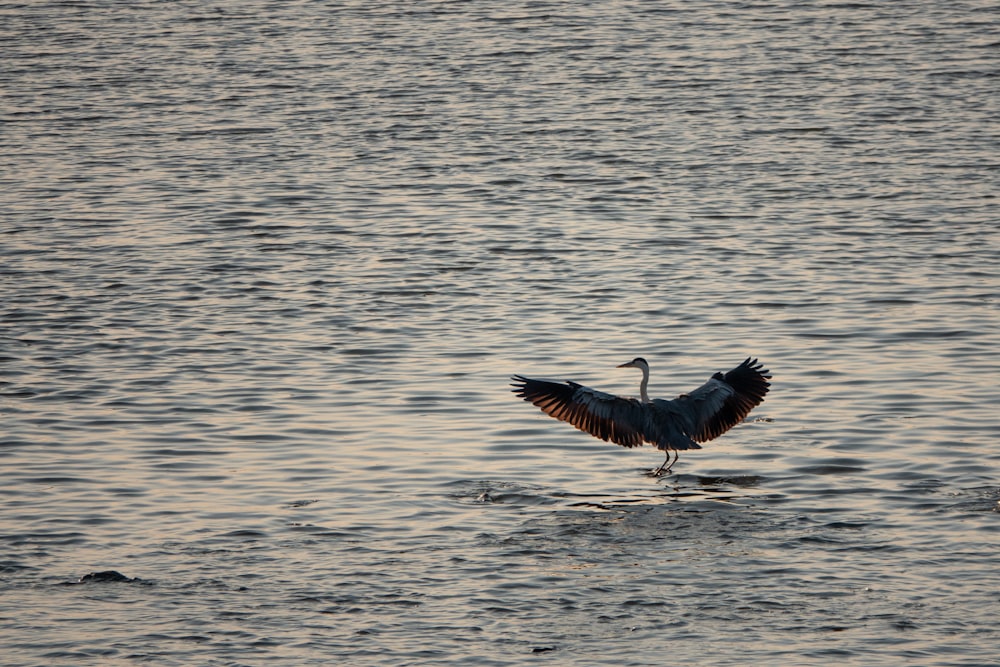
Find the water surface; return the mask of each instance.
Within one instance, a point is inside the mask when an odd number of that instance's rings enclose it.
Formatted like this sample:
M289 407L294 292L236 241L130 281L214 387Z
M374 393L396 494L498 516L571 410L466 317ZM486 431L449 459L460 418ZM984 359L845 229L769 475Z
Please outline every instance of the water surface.
M997 10L984 3L516 3L41 3L0 5L3 98L0 167L2 217L0 571L0 636L6 665L150 664L799 665L995 665L1000 482L997 154ZM749 356L758 356L774 374L772 392L746 423L699 451L685 453L669 478L648 478L661 453L613 447L548 418L507 391L511 373L570 379L620 394L637 393L638 373L613 367L638 355L652 362L651 395L671 398ZM78 582L85 574L112 570L135 580Z

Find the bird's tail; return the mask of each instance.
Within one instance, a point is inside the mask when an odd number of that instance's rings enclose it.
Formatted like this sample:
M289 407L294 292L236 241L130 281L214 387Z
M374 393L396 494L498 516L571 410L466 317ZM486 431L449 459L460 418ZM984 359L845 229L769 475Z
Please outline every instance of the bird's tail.
M662 451L667 451L674 450L681 451L691 449L701 449L702 446L690 438L678 431L672 433L669 441L666 440L656 443L656 448Z

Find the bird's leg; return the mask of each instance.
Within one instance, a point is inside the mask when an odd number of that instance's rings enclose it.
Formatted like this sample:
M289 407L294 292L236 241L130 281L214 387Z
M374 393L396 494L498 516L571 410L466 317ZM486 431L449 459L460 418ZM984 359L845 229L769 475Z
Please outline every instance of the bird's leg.
M666 449L666 458L663 464L652 473L652 475L657 477L666 472L670 472L673 465L677 460L680 454L674 449L674 458L672 462L670 461L671 457L671 451Z

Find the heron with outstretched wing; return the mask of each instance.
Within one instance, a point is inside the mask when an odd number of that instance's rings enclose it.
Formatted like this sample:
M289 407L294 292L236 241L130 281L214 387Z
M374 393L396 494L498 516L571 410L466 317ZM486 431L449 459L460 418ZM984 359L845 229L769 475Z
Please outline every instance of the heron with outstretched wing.
M726 373L716 373L704 384L691 392L672 399L652 399L648 398L649 365L644 358L636 358L617 367L635 367L642 371L639 399L617 396L590 388L571 381L559 382L532 379L518 375L513 376L513 392L551 416L603 440L631 448L647 443L665 452L666 460L652 474L657 476L670 471L682 450L702 448L700 444L718 437L743 420L753 408L760 404L769 390L771 375L757 360L748 358L738 366Z

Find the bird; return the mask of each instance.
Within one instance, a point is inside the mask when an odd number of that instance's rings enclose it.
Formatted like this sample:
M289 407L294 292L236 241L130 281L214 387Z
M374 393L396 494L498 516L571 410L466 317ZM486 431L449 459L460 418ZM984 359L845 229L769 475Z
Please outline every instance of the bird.
M512 375L512 390L516 395L540 408L545 414L565 422L600 439L630 448L648 443L665 452L666 460L650 474L657 477L670 472L681 450L700 449L701 443L717 438L745 419L751 410L760 404L769 390L771 375L756 358L748 358L727 373L718 372L697 389L672 399L650 399L647 393L650 367L645 358L637 357L616 368L636 368L641 371L640 398L623 397L600 391L571 381L557 382Z

